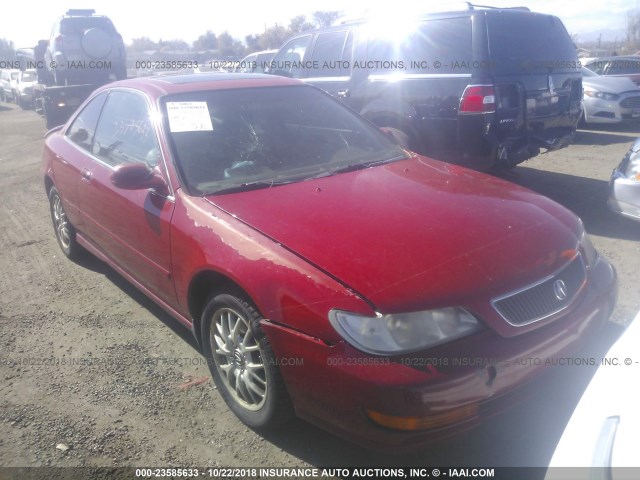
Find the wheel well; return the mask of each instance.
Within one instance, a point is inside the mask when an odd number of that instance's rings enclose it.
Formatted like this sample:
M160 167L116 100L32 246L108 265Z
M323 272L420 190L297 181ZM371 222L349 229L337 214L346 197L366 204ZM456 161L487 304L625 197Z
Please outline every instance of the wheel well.
M207 299L214 293L227 293L243 297L248 301L258 310L250 296L235 282L228 277L220 273L212 271L204 271L197 274L192 280L189 287L188 296L188 304L189 312L193 321L193 329L200 346L201 344L201 321L202 313L206 305Z
M45 176L44 182L45 186L45 191L47 195L48 196L51 189L54 185L53 182L49 176Z

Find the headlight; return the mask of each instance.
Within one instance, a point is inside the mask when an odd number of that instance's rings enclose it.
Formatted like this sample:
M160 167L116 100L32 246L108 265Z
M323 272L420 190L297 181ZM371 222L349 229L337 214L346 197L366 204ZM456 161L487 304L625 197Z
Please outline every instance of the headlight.
M473 333L481 329L479 322L464 309L455 307L434 310L396 314L378 314L375 318L338 310L330 310L329 319L332 325L348 343L358 349L371 354L384 355L404 354L432 347Z
M581 222L582 232L580 238L580 244L579 246L587 267L588 268L592 268L598 260L599 255L597 251L593 245Z
M624 171L624 175L629 179L640 181L640 154L638 149L634 150L633 148L629 153L629 160ZM634 147L636 147L635 143Z
M597 91L590 91L586 90L585 89L584 94L590 97L595 98L607 100L614 100L618 99L619 95L615 94Z

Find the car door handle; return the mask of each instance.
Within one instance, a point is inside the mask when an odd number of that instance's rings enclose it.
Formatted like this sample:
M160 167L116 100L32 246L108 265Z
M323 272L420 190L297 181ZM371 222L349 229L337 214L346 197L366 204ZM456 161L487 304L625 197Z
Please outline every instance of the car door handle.
M350 92L349 91L348 89L343 89L345 90L341 90L337 91L336 96L341 99L344 99L348 97Z
M85 167L83 170L82 168L81 176L82 180L86 182L91 182L93 175L93 173L87 169Z

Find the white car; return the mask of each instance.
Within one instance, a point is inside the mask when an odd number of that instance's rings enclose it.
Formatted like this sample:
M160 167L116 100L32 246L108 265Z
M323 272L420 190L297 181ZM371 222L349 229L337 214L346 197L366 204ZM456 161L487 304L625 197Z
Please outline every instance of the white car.
M11 101L16 102L16 98L17 80L21 70L15 69L3 69L0 73L0 99L5 102Z
M619 123L627 121L640 121L640 88L630 79L626 77L602 76L595 73L583 66L582 70L583 78L583 119L585 123L593 123L606 124Z
M21 71L16 82L16 102L21 108L25 109L33 106L34 94L34 87L37 82L37 73L35 69L26 69L28 70Z
M640 389L639 385L640 373L640 311L635 319L609 351L582 396L568 423L553 455L545 480L576 479L608 479L612 480L629 479L637 479L640 465L639 435L640 431ZM623 469L617 467L637 467L633 469ZM573 467L565 469L554 467Z

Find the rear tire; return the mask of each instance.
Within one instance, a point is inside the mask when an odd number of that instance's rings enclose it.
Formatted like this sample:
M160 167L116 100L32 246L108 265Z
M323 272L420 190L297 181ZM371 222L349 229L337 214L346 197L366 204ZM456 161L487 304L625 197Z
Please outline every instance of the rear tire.
M204 353L209 365L211 373L218 390L229 407L243 423L253 428L262 429L271 429L282 425L293 416L292 406L277 364L276 358L266 337L260 326L261 316L249 302L240 296L228 294L219 294L209 298L202 316L202 336Z
M58 190L53 186L49 192L49 198L51 215L57 241L65 256L70 259L75 260L79 258L83 252L82 247L77 243L76 236L76 232L73 226L68 219Z

